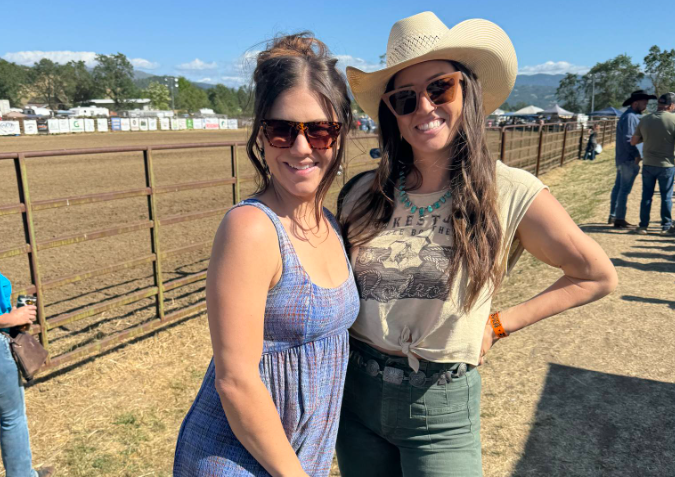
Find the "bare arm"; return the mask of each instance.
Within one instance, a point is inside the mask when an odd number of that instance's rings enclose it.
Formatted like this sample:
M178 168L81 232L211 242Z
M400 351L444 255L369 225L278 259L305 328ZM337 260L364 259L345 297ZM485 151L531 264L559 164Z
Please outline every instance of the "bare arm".
M642 142L643 141L642 137L634 135L631 138L630 143L632 146L636 146Z
M529 300L503 311L501 315L502 324L508 333L512 333L543 319L599 299L613 291L618 283L617 275L613 265L601 247L578 227L560 204L547 190L543 190L535 199L517 229L517 236L525 248L538 259L552 266L563 269L563 276L541 293ZM488 322L483 342L483 353L487 351L496 339Z
M284 432L278 412L268 391L260 377L259 366L263 348L263 330L265 305L269 287L277 281L281 271L281 260L276 232L272 223L260 210L250 207L243 207L231 211L223 221L216 235L208 271L206 288L208 315L213 350L216 375L215 385L231 428L241 443L272 476L306 476L297 457Z
M34 322L36 318L37 309L35 305L27 305L22 307L12 309L10 312L0 315L0 328L9 328L28 324Z

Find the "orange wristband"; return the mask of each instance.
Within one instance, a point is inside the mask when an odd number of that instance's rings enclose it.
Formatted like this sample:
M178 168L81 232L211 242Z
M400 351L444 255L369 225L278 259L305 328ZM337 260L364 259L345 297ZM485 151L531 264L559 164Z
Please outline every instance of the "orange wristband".
M508 336L508 334L503 327L500 320L500 312L491 313L489 318L493 329L496 335L500 338L504 338Z

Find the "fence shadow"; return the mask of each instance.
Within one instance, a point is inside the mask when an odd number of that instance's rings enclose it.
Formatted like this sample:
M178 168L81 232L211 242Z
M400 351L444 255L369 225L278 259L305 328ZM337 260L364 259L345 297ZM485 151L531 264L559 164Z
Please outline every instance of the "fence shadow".
M604 223L589 223L587 224L580 224L579 227L584 233L591 234L597 234L601 233L608 234L627 234L626 230L614 228L613 225Z
M610 258L615 267L626 267L648 272L675 273L675 263L671 262L657 262L643 263L625 260L620 258Z
M663 304L668 306L675 311L675 301L671 300L667 300L655 298L640 297L640 296L625 295L620 298L623 300L631 302L638 302L656 304ZM672 317L675 319L675 316Z
M672 465L672 451L675 447L675 414L672 407L675 402L675 384L596 372L552 363L549 368L545 385L523 456L517 465L513 476L580 477L662 477L675 475Z

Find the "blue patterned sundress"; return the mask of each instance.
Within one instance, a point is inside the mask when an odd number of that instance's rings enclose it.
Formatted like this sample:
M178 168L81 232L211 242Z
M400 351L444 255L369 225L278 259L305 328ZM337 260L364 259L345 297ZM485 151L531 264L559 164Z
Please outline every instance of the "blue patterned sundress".
M286 436L296 453L305 472L312 477L327 476L330 471L337 432L349 352L348 329L356 319L359 308L359 299L348 258L344 255L350 270L348 279L336 288L323 288L314 284L302 266L283 226L274 212L258 200L248 199L235 206L254 206L266 213L276 228L284 268L279 282L268 292L264 317L264 346L259 368L261 378L270 393L280 416ZM212 358L198 394L180 429L174 461L174 477L221 476L266 476L270 475L243 446L231 430L214 384L215 370ZM331 213L323 210L342 242L337 222Z

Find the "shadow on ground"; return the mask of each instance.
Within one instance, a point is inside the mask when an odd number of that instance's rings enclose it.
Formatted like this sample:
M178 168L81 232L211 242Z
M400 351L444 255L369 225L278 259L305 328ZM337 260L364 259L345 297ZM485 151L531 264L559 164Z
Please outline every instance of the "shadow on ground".
M651 298L636 296L629 295L625 295L620 298L623 300L631 302L638 302L654 304L663 304L668 306L675 311L675 301L656 298Z
M645 263L621 259L622 258L610 258L615 267L627 267L636 269L641 271L652 272L675 273L675 263L671 262L653 262ZM623 254L627 256L630 254Z
M553 364L549 368L544 389L538 405L534 424L529 436L523 456L516 466L513 476L582 477L659 477L675 475L672 465L672 451L675 447L675 414L672 409L675 402L675 384L602 373L576 368Z

